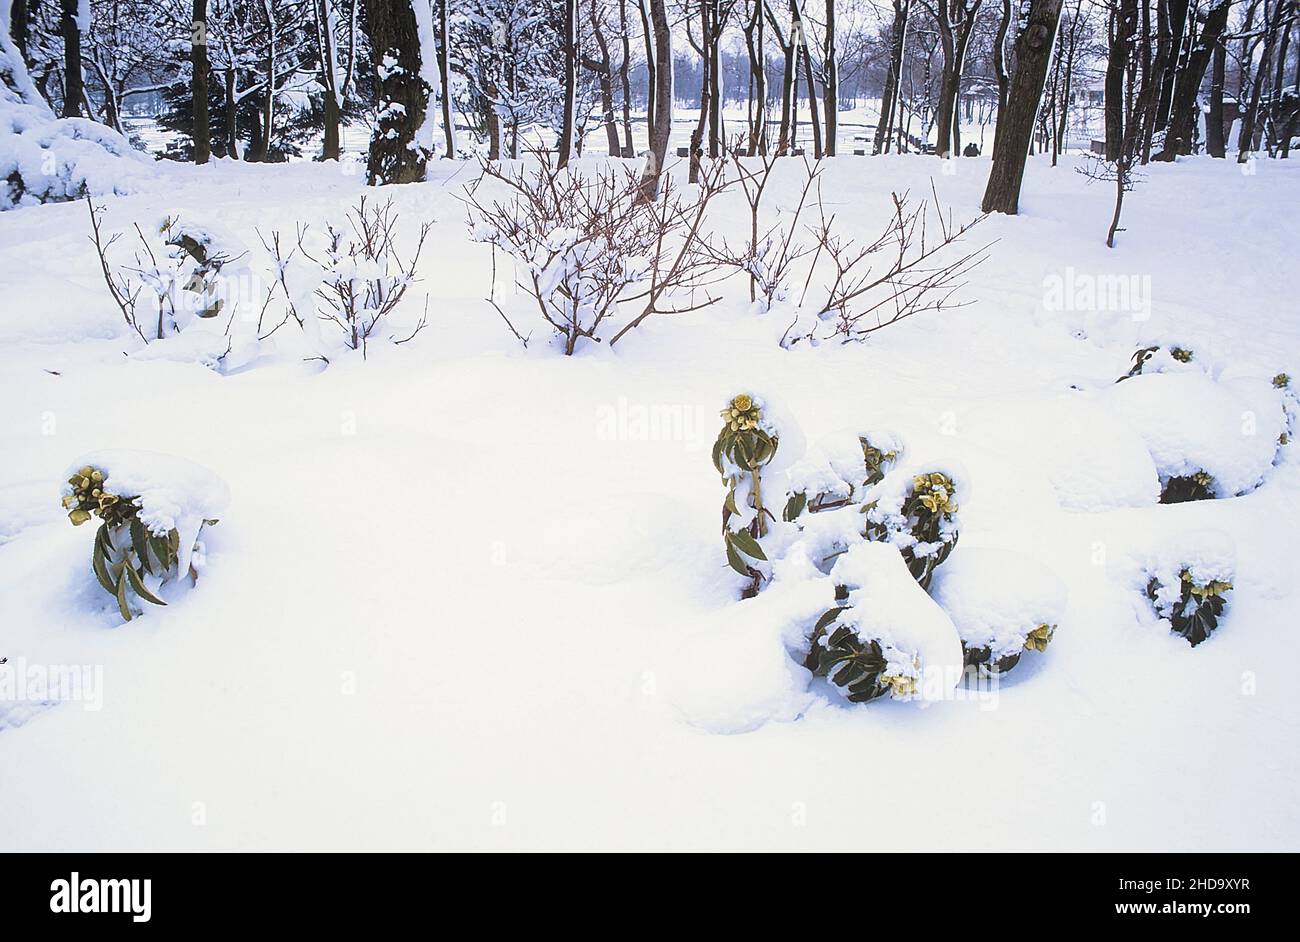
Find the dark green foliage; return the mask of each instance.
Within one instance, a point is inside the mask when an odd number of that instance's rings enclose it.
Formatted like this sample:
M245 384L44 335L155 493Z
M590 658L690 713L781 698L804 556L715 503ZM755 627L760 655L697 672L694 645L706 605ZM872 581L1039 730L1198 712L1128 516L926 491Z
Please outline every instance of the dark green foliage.
M95 536L92 554L92 570L101 587L115 598L124 621L135 617L130 605L130 594L156 605L167 605L145 585L144 576L149 575L164 580L173 577L179 554L179 533L173 528L166 535L152 534L138 517L140 506L138 497L116 495L103 491L104 474L97 469L88 466L82 468L68 480L73 492L62 500L74 527L86 522L94 515L102 520ZM216 524L216 520L207 520L204 524Z
M955 485L945 474L936 472L914 476L911 495L904 501L901 512L908 520L908 530L919 543L942 543L936 553L919 557L912 546L900 547L901 554L910 572L920 585L928 591L935 569L949 557L957 542L958 534L951 530L946 534L942 532L942 524L952 520L958 509L955 499ZM890 541L891 532L887 523L872 520L872 511L877 508L874 503L863 506L863 513L869 517L863 534L870 541Z
M757 595L764 575L750 563L767 559L758 541L767 531L767 521L774 516L763 506L761 487L761 470L775 455L779 440L762 426L760 404L746 393L735 396L721 414L725 422L712 450L713 465L728 486L722 514L724 545L728 564L734 570L752 581L743 594L746 598ZM733 528L730 524L732 517L741 514L736 502L737 486L745 474L751 478L748 499L755 518L744 528Z
M824 613L815 624L804 666L816 676L828 678L831 683L846 689L850 702L865 702L876 699L890 692L891 686L884 678L887 662L878 642L873 640L864 643L851 627L834 624L848 606L837 606ZM846 594L841 586L837 591L837 598Z
M1213 479L1209 474L1201 471L1192 475L1171 477L1164 485L1160 498L1160 503L1165 504L1214 499L1216 495L1212 489Z
M1160 348L1156 346L1139 349L1135 352L1132 358L1132 365L1129 371L1118 379L1117 383L1126 379L1141 374L1144 365Z
M1195 584L1189 572L1185 571L1181 574L1179 599L1165 617L1169 618L1173 632L1185 638L1193 648L1207 639L1216 629L1226 606L1225 593L1232 590L1232 583L1213 581L1203 586ZM1158 579L1151 577L1147 587L1147 596L1157 607L1157 614L1163 614L1159 609L1158 595L1162 587Z
M993 660L990 648L986 646L972 648L968 648L963 643L964 662L967 667L974 666L989 674L999 674L1007 672L1016 666L1019 662L1022 652L1016 652Z

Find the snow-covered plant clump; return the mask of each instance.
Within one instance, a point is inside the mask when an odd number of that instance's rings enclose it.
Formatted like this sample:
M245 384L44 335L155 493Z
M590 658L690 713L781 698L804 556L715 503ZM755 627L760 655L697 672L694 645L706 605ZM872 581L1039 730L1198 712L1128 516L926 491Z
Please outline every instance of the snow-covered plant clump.
M312 235L309 225L300 224L292 247L277 230L262 238L275 268L264 308L269 307L278 289L288 310L281 322L268 330L268 337L291 319L299 325L314 356L327 362L335 349L360 350L365 360L370 342L380 339L380 330L401 303L416 278L416 269L432 224L422 224L413 243L403 246L398 239L399 216L391 199L373 206L364 195L340 223L326 222L323 234ZM387 338L398 344L407 342L427 325L423 316L403 338L391 335ZM321 335L322 322L338 329L328 337Z
M961 639L966 664L976 666L985 674L1003 673L1016 666L1025 651L1044 651L1052 639L1064 613L1067 594L1064 584L1051 570L1025 554L1005 549L964 549L953 556L934 576L930 594L952 619Z
M1235 577L1235 546L1229 537L1219 532L1204 531L1181 534L1153 552L1142 569L1145 593L1158 617L1169 620L1172 631L1185 639L1194 647L1206 640L1217 628L1227 603L1227 594L1232 591Z
M897 699L940 700L961 681L963 674L962 646L955 626L938 604L917 584L896 547L879 543L859 543L838 558L830 577L835 586L835 604L821 615L807 636L807 654L803 663L814 675L824 677L851 702L865 702L888 694Z
M87 199L91 219L92 241L95 245L105 286L127 325L146 343L173 337L198 320L212 319L227 311L221 336L227 338L225 348L228 353L234 341L231 329L244 272L242 268L229 278L231 267L247 255L246 247L236 238L211 226L202 226L170 216L146 228L133 224L136 245L129 261L114 260L112 250L125 233L118 232L105 237L102 224L103 210Z
M610 346L653 314L679 314L709 306L719 299L707 289L730 273L723 249L711 245L704 223L711 200L729 186L720 161L702 179L692 196L680 197L666 175L658 199L646 201L639 177L625 167L599 167L589 172L559 167L544 155L538 162L513 166L485 161L481 178L469 188L466 198L470 238L492 246L513 262L516 285L535 307L566 355L573 355L582 340L602 343L622 304L634 304L637 314L608 338ZM495 298L495 263L493 291L488 299L517 339L527 342Z
M817 513L846 506L872 486L877 484L898 464L904 453L904 446L901 438L891 431L880 429L857 435L836 435L821 444L820 454L799 460L788 472L788 496L782 519L793 522L806 512Z
M937 470L932 466L918 465L905 472L896 472L887 476L866 495L862 512L865 518L864 535L868 540L889 542L900 550L909 569L921 586L928 589L935 569L948 557L957 542L959 533L958 502L958 482L961 473L950 469Z
M113 450L85 455L69 469L61 500L72 524L77 527L95 517L101 520L92 549L92 570L99 584L115 599L123 619L129 621L139 612L136 599L163 606L162 590L187 576L196 581L205 559L200 535L204 527L214 525L230 501L227 485L211 471L178 457L139 451Z
M1134 352L1129 371L1117 379L1117 383L1138 375L1148 375L1169 372L1207 372L1207 368L1190 348L1176 343L1164 345L1157 344L1141 348Z
M1254 406L1254 395L1248 402L1239 391L1198 372L1139 374L1108 389L1105 400L1145 441L1160 476L1163 503L1212 498L1225 498L1245 494L1260 485L1273 466L1280 436L1285 432L1286 415L1275 395L1266 410Z
M505 170L489 165L483 178L506 183L511 191L506 201L471 202L471 238L491 245L515 263L521 288L536 302L539 314L555 333L566 355L572 355L581 339L600 340L604 324L617 314L620 299L633 287L648 279L656 235L652 215L639 205L639 185L635 175L623 168L603 168L590 175L557 169L547 161L531 172L523 168Z
M148 179L152 160L134 149L122 135L104 125L84 118L57 118L34 85L10 34L10 3L0 4L0 181L0 210L47 202L76 199L88 194L125 193L139 189Z
M779 444L778 429L763 415L763 401L747 393L740 393L721 412L724 423L712 449L713 463L727 487L722 516L722 532L728 566L751 581L744 591L744 598L755 595L770 572L767 556L759 542L767 535L770 524L775 518L764 502L762 483L763 468L775 457Z

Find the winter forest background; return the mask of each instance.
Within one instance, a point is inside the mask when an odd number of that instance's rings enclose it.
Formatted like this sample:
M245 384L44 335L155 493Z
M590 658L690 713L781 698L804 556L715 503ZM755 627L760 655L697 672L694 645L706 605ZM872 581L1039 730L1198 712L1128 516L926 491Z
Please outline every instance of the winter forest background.
M1300 846L1297 566L1300 181L1300 4L1292 0L181 0L0 0L0 808L0 849L798 849L1285 850Z

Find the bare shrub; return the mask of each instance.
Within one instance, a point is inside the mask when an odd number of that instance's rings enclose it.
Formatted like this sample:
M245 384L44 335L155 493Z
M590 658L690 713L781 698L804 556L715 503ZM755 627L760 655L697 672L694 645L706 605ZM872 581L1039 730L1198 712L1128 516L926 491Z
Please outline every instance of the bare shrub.
M624 167L600 167L588 173L558 167L547 155L538 155L536 161L523 166L484 162L481 177L466 190L471 238L489 244L514 262L517 286L533 301L540 316L556 334L566 355L572 355L583 338L599 343L608 324L617 317L621 304L635 304L641 311L610 338L610 345L653 314L682 313L715 303L718 298L708 294L703 302L671 300L682 292L704 289L729 273L708 242L703 224L710 200L726 186L721 163L706 174L692 197L678 193L666 174L658 199L646 201L637 173ZM527 342L491 294L488 299L518 339ZM505 186L505 196L487 196L487 180Z

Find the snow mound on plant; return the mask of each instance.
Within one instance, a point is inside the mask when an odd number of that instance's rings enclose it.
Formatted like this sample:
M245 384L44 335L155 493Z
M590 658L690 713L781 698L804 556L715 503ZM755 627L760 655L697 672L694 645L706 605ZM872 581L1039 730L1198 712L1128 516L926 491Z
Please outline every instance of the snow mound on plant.
M149 179L152 160L132 147L121 134L92 120L77 118L57 118L36 90L10 37L10 11L7 3L0 12L0 177L6 182L0 193L0 210L50 201L75 199L88 194L125 193L139 188Z
M775 584L755 598L717 611L676 653L667 672L668 696L687 723L715 733L743 733L772 721L790 721L799 718L814 698L808 690L811 674L794 661L781 640L811 625L826 606L829 586L824 581Z
M1206 529L1174 532L1161 536L1138 557L1140 578L1135 588L1145 592L1148 580L1154 578L1160 583L1161 588L1156 600L1158 609L1171 608L1178 598L1182 571L1187 571L1196 585L1205 585L1213 581L1234 583L1236 570L1236 546L1232 537L1224 531Z
M1126 424L1107 411L1076 394L1062 398L1046 406L1047 414L1041 424L1044 434L1041 456L1060 508L1075 512L1096 512L1125 507L1145 506L1157 503L1160 493L1160 476L1143 439Z
M849 587L848 610L840 615L839 624L853 627L862 640L879 640L883 649L919 659L918 698L925 700L943 699L962 679L963 653L958 632L951 619L914 579L897 549L886 543L865 542L852 547L840 557L831 573L832 582Z
M994 659L1020 652L1028 633L1040 625L1059 625L1065 609L1067 592L1064 584L1052 571L1028 555L1010 550L960 548L935 573L931 586L931 595L950 617L964 643L971 648L988 647Z
M1163 482L1173 477L1188 476L1204 471L1213 478L1212 488L1216 497L1233 497L1257 488L1274 462L1278 437L1284 428L1281 412L1262 416L1231 388L1213 381L1199 372L1139 375L1118 383L1106 393L1106 401L1144 440Z
M152 534L162 536L174 528L179 534L178 573L188 572L191 551L205 520L218 518L230 504L230 493L226 482L209 469L183 458L149 451L114 449L85 454L66 469L62 496L70 495L73 489L65 480L75 476L81 468L89 466L104 473L103 490L121 497L135 497L140 508L138 519Z

